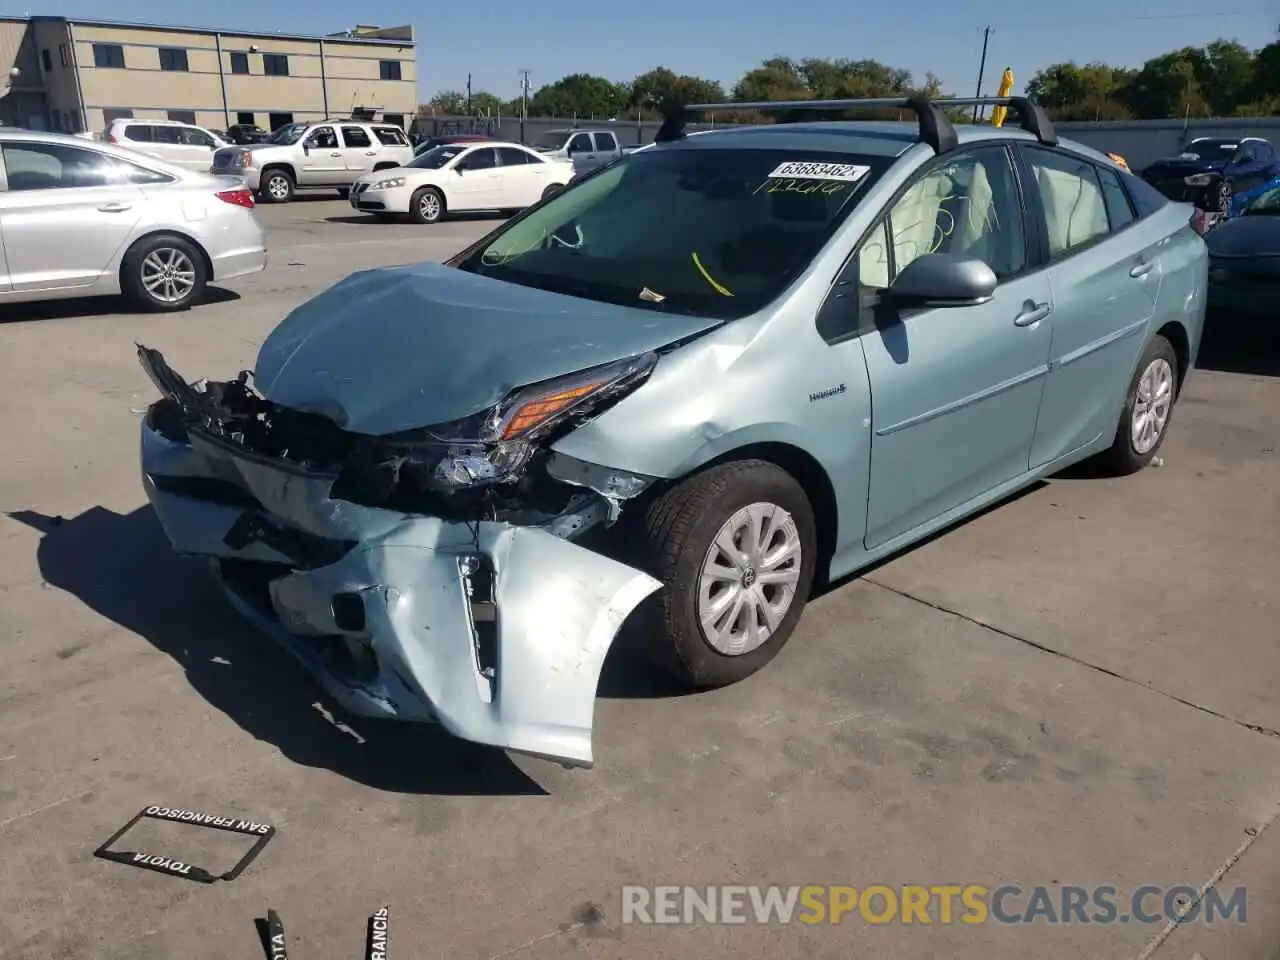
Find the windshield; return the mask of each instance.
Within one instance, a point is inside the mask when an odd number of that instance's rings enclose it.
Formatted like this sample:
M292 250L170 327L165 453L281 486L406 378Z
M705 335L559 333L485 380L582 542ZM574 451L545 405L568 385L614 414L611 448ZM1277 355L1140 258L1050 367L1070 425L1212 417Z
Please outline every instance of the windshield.
M1249 200L1245 205L1242 211L1242 215L1261 215L1266 214L1273 215L1280 214L1280 184L1279 184Z
M537 140L535 144L535 149L557 150L564 146L574 131L553 131L542 134Z
M1191 141L1185 148L1182 155L1208 161L1221 161L1230 162L1240 145L1239 140L1229 139L1205 138Z
M283 145L292 145L299 140L308 126L302 123L286 124L276 129L266 139L267 143Z
M804 269L856 205L856 198L889 166L890 158L806 151L669 148L633 153L570 187L510 226L459 264L461 269L514 283L590 299L668 312L731 320L752 313L776 298Z
M413 168L426 169L441 169L466 149L466 143L433 147L417 155L405 166Z

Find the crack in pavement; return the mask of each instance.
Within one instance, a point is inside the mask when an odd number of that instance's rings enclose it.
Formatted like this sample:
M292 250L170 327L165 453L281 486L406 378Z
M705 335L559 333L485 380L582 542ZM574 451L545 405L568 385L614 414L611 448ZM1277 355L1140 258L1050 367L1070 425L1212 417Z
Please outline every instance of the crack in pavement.
M1144 681L1130 677L1108 668L1038 642L1020 634L1002 628L974 616L922 597L911 592L893 587L869 577L862 577L863 581L888 592L945 614L953 616L996 634L1023 644L1043 653L1054 656L1148 691L1212 717L1226 721L1249 731L1271 737L1280 738L1280 730L1241 720L1185 698Z

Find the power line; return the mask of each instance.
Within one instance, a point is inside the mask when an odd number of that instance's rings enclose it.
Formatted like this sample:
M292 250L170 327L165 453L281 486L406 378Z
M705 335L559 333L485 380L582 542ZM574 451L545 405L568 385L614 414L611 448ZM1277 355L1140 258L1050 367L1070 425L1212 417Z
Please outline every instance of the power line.
M1091 18L1088 24L1140 22L1165 21L1250 16L1270 15L1274 12L1273 8L1265 8L1261 8L1194 12L1120 16L1116 17ZM1071 21L1043 21L1000 23L1001 28L1006 30L1045 29L1059 29L1080 25L1080 20Z

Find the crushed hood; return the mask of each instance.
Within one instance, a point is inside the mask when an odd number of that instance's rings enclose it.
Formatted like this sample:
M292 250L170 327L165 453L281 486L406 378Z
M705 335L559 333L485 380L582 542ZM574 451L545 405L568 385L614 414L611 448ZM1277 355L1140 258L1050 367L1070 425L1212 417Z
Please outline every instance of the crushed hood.
M720 325L720 321L614 305L523 287L433 263L357 272L291 312L263 343L254 368L255 387L268 399L283 406L323 414L353 432L380 435L450 422L494 405L516 388L660 348Z

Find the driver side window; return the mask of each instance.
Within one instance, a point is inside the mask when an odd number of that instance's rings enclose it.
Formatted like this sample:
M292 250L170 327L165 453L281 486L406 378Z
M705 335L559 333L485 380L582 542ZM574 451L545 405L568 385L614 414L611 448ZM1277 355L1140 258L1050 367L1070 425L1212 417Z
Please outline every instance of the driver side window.
M313 130L308 140L314 148L323 149L334 149L338 148L338 142L336 134L332 127L321 127Z
M472 151L460 159L457 165L458 170L472 170L489 169L496 166L495 154L493 148L481 148Z
M1026 267L1025 232L1017 188L1009 155L1004 148L979 149L934 167L908 188L864 243L858 255L859 284L864 290L877 291L888 288L897 274L918 257L939 252L985 262L1001 280L1014 276Z

